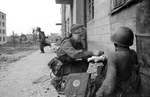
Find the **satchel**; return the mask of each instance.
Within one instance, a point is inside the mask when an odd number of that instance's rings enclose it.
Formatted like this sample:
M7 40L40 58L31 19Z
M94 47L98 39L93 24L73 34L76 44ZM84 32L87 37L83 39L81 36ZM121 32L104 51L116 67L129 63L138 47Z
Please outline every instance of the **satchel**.
M61 71L63 63L56 57L52 58L52 59L48 64L49 67L52 71L55 76L61 76L61 73L62 69Z

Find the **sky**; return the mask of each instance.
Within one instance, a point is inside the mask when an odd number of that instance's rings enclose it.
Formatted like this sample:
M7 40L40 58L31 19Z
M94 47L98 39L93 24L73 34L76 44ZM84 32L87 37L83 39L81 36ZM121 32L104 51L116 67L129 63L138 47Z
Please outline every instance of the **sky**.
M41 30L45 32L46 35L50 35L50 33L60 33L60 26L56 26L56 23L60 23L61 22L61 18L60 9L61 5L55 3L55 0L0 0L0 11L6 14L6 29L7 35L11 35L13 31L18 34L20 34L25 33L23 34L31 33L33 28L37 27L37 26L41 27Z

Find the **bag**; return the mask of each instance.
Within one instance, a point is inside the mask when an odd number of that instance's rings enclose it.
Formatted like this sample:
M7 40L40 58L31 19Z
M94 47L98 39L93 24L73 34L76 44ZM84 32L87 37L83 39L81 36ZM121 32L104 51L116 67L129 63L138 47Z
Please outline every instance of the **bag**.
M87 95L88 81L89 83L90 74L86 73L71 73L73 74L69 74L67 79L68 79L66 82L66 86L64 91L66 96L67 97L88 97L85 95Z
M61 70L63 63L56 57L54 57L48 64L49 67L52 71L55 76L61 76Z

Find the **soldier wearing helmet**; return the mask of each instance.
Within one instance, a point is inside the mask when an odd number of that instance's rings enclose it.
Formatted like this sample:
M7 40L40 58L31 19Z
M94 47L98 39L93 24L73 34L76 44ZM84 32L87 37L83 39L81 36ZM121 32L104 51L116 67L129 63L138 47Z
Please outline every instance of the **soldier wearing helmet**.
M44 51L44 47L46 46L50 46L52 45L46 42L46 37L44 32L40 30L42 29L39 27L37 27L36 31L39 32L39 36L40 46L41 53L46 53Z
M139 71L139 67L137 57L137 55L135 51L129 48L133 43L134 35L131 29L127 27L120 27L116 32L111 35L111 41L114 43L115 49L116 50L108 55L107 69L106 76L101 86L96 93L96 97L134 97L138 95L139 84L140 82Z

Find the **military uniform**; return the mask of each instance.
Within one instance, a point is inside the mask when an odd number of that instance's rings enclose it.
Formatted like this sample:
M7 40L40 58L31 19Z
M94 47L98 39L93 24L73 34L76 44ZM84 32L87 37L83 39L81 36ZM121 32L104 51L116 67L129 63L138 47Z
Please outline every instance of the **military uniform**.
M50 44L46 42L46 37L43 31L39 31L39 35L40 47L41 52L44 53L44 47L47 46L52 46Z
M72 34L80 34L80 31L78 32L79 31L73 32L77 29L83 26L81 25L73 25L72 29L70 30L74 33L71 33L71 37L63 40L60 45L59 49L56 52L58 58L63 64L60 69L58 75L56 75L56 78L52 80L51 84L55 87L58 92L60 91L63 91L63 89L61 90L61 88L62 88L60 83L64 81L63 80L64 76L68 76L68 74L73 73L77 73L86 72L88 67L88 65L87 58L92 56L93 54L92 52L86 51L84 49L82 42L74 39Z
M117 52L112 52L108 57L108 65L107 70L106 77L102 85L98 91L97 93L98 97L103 96L105 97L106 96L110 95L110 97L113 95L115 97L117 97L117 95L127 95L129 96L120 96L123 97L131 97L128 94L135 94L137 88L139 84L139 78L135 75L133 74L135 73L137 74L138 73L137 56L134 50L127 49L123 48L119 48L115 51ZM134 76L135 76L135 79L131 78ZM131 88L132 88L132 90L128 89Z
M60 60L64 63L62 69L63 67L63 74L75 73L80 72L86 72L87 68L88 68L88 64L86 59L91 56L92 56L92 52L85 51L83 50L83 46L81 42L76 42L71 38L69 39L67 39L62 42L60 47L57 52L57 55Z
M133 33L129 28L123 27L119 29L118 32L114 33L111 37L113 42L114 42L115 48L116 46L115 52L113 52L108 55L108 59L106 76L101 86L98 90L96 94L97 97L137 97L137 96L139 97L138 92L139 87L140 83L139 68L137 57L137 55L135 51L130 49L129 46L131 46L133 43Z

